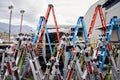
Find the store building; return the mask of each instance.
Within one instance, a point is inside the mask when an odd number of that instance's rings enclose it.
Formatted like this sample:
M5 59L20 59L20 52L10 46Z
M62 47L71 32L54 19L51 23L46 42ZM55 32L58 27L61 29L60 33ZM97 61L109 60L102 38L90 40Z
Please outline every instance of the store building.
M99 0L99 1L92 5L87 12L84 17L85 17L86 27L87 25L87 31L89 29L90 25L94 12L96 6L100 4L101 5L103 6L103 10L107 25L108 23L109 25L110 20L113 16L117 16L119 19L120 21L120 0ZM102 25L100 19L99 15L98 13L97 18L95 24L95 26L93 32L91 36L91 41L94 43L98 42L97 41L98 35L102 32L100 30L102 29L98 29L96 30L97 27ZM112 41L117 40L116 32L113 30L112 36L111 39Z

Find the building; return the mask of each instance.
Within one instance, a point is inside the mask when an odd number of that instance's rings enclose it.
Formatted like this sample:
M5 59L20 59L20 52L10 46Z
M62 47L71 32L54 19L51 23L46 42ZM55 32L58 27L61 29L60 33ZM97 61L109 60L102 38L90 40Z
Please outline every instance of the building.
M85 19L86 24L87 28L87 31L89 29L90 25L94 12L96 6L100 4L101 5L103 6L103 10L104 14L107 24L109 24L110 19L114 16L117 16L120 20L120 10L119 12L120 8L120 0L99 0L99 1L92 5L87 12L84 17ZM96 40L99 34L100 34L100 30L96 30L97 27L102 25L101 24L101 23L99 15L98 15L96 20L95 27L91 36L92 40L91 41L96 43ZM113 31L111 40L113 40L113 41L117 39L115 31Z

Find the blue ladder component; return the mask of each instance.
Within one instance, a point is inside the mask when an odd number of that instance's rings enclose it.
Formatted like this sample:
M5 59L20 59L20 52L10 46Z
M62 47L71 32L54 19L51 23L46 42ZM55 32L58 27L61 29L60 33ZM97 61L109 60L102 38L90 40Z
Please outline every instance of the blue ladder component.
M78 31L80 26L80 22L82 25L84 36L85 41L88 41L87 32L85 24L84 19L83 17L79 17L77 23L77 24L74 29L74 33L72 39L72 44L74 44L76 40ZM70 51L66 52L68 53L68 62L69 62L71 54L71 52Z
M111 40L112 30L116 27L115 31L116 29L116 33L118 40L119 43L120 41L120 37L119 30L120 32L119 27L120 29L119 21L116 16L111 19L109 24L110 24L108 28L108 33L106 35L108 44L109 42L110 44ZM107 54L106 48L104 42L103 45L102 50L100 55L101 57L99 59L100 67L100 71L104 70L103 69L104 64Z
M41 16L39 22L39 24L36 31L35 36L33 40L33 45L36 45L36 43L38 39L39 34L42 26L42 22L44 24L46 31L46 33L49 45L51 55L52 53L52 48L49 35L48 30L46 26L46 21L44 17L45 16Z
M49 34L46 24L46 22L45 18L43 19L45 28L46 32L45 30L46 33L49 46L51 55L52 55L52 50L53 52L50 40Z
M107 52L105 46L105 44L102 48L101 55L100 53L99 59L100 67L100 71L104 70L103 69L103 68L107 54Z
M110 21L110 26L108 28L107 38L109 43L110 43L112 31L115 27L117 38L118 38L118 42L120 42L120 33L119 35L120 28L119 21L115 15Z
M80 26L80 22L82 25L84 36L85 41L88 41L87 32L85 24L83 17L79 17L77 23L76 28L75 26L74 34L72 40L73 45L74 44L76 40L77 34Z
M36 45L36 43L38 39L39 34L42 24L44 18L43 17L42 15L39 20L39 24L38 24L36 32L32 43L34 44L32 45Z
M28 59L25 65L24 69L21 80L25 80L26 75L29 65L29 61Z
M43 28L42 24L43 24L46 30L46 33L49 45L51 55L52 53L52 47L50 42L50 38L48 32L48 30L46 26L46 21L44 17L40 17L40 23L37 29L37 32L35 33L37 33L34 38L33 43L35 46L36 44L37 39L38 40L39 33L42 26ZM25 65L24 70L22 77L22 79L20 80L24 80L24 79L26 75L26 73L28 69L29 64L29 60L28 59Z

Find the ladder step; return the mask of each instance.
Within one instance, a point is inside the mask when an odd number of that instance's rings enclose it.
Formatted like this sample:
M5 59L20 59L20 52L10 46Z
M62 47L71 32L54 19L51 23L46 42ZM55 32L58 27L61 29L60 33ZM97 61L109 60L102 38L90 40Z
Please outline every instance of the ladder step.
M100 64L103 62L99 61Z
M104 57L104 54L98 54L103 57Z
M14 67L11 69L13 73L14 72L18 69L18 68L19 67Z
M36 74L40 72L39 71L35 71Z

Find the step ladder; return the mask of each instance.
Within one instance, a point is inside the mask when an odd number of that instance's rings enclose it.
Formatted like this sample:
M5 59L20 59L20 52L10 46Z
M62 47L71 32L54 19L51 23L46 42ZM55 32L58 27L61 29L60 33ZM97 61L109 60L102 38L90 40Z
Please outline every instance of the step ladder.
M59 61L56 61L53 66L53 70L51 71L51 75L50 80L54 80L55 79L59 80L63 80L63 78L59 69Z
M11 47L7 49L6 50L7 55L6 62L7 69L5 73L4 78L3 80L6 78L6 74L8 73L11 77L12 80L20 80L18 72L18 66L17 68L16 63L14 58L14 54L11 48ZM7 71L8 71L8 72L7 73Z
M32 69L32 73L33 73L34 80L42 80L42 76L43 76L41 69L41 67L38 60L38 57L35 57L34 60L29 60L31 69Z

